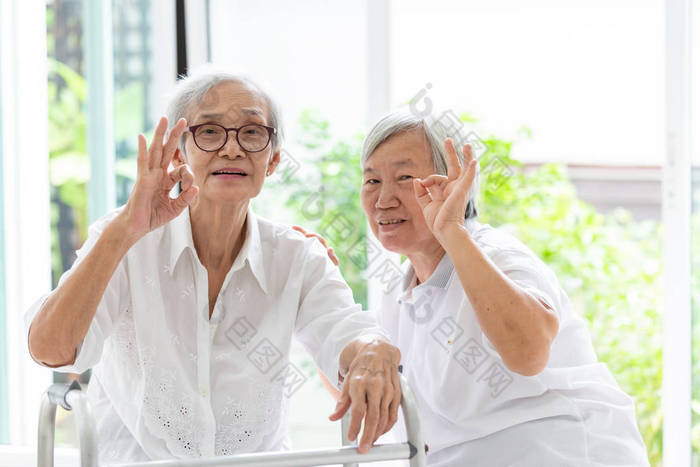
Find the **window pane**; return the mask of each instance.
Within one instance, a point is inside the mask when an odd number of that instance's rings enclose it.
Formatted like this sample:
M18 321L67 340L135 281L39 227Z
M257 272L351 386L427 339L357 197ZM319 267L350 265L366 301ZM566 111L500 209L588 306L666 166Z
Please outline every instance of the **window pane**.
M137 135L144 132L150 142L150 132L153 127L153 117L151 113L151 96L154 91L163 93L162 89L153 89L151 73L152 50L151 46L152 34L151 22L152 6L150 0L113 0L113 11L114 83L114 97L116 177L117 206L123 205L127 201L136 176ZM159 53L167 53L168 47L175 46L164 40ZM161 70L160 73L168 73L168 70Z
M621 388L635 399L638 422L652 465L661 463L661 367L661 165L663 161L663 2L543 1L518 2L514 0L459 2L410 0L392 3L391 27L393 104L402 105L423 89L436 107L433 116L440 119L448 109L464 122L463 134L475 133L489 149L481 159L482 181L480 221L509 229L552 268L576 309L587 322L599 361L606 362Z
M6 325L5 277L5 268L0 266L0 445L9 443L9 423L8 390L7 353ZM4 234L5 230L4 217L4 202L3 191L0 189L0 265L6 264L4 248L5 244L5 239ZM0 181L4 180L3 165L2 118L0 113ZM0 108L2 108L2 96L0 92ZM0 70L0 85L2 80L2 70Z
M692 454L692 465L700 465L700 143L700 130L697 123L700 110L700 94L698 93L697 78L700 74L700 58L697 53L700 49L700 8L692 8L698 5L696 1L691 6L692 15L691 20L691 74L690 84L691 106L690 110L691 118L690 132L691 144L691 241L691 280L692 344L692 400L691 404L692 426L691 432Z
M47 19L49 70L49 129L52 220L52 274L54 288L63 272L70 268L75 258L75 252L86 240L88 223L88 194L87 185L90 174L90 163L86 145L87 127L85 108L87 89L84 66L84 0L48 0L47 5ZM149 139L153 117L150 113L155 92L162 94L165 89L154 87L151 72L153 61L151 44L156 40L163 44L160 52L165 55L174 49L173 37L155 39L152 26L154 13L151 0L114 0L112 4L114 76L114 138L116 160L115 173L117 205L124 204L128 198L136 171L136 138L139 133L145 133ZM72 417L59 408L57 415L56 443L77 445ZM64 382L80 376L54 373L55 382ZM175 73L162 66L161 73L172 76L164 80L173 83ZM80 377L83 383L89 382L89 372ZM161 31L169 23L159 17Z

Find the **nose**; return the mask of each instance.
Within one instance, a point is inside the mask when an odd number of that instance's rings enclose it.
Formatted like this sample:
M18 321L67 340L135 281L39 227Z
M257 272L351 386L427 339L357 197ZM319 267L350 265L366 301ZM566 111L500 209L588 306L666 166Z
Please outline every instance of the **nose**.
M396 195L397 188L394 183L389 183L385 182L380 185L378 198L377 199L375 205L377 209L388 209L397 207L400 203L398 198Z
M246 155L245 151L242 149L238 143L236 131L234 130L229 130L227 139L225 144L218 152L219 157L226 157L231 159L235 159L245 157Z

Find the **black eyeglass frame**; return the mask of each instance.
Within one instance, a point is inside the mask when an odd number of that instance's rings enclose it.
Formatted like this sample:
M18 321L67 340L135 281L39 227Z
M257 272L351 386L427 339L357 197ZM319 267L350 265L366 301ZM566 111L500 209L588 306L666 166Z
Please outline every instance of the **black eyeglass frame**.
M203 151L208 152L214 152L218 151L225 146L228 141L229 133L232 130L236 132L236 142L245 152L255 153L264 151L270 144L273 135L277 134L276 128L270 127L260 124L253 123L244 125L238 128L233 127L227 128L222 125L214 123L205 123L187 127L184 131L192 133L193 140L196 146ZM264 147L261 149L253 151L245 148L241 143L238 136L240 130L250 126L263 127L268 131L268 140ZM197 142L195 134L196 130L203 126L216 126L223 129L226 133L226 137L221 145L215 149L203 149Z

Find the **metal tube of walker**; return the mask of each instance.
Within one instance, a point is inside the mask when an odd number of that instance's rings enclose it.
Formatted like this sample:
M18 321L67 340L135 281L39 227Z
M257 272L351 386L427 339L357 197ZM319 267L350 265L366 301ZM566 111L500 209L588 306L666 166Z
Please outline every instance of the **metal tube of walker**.
M97 467L97 443L93 417L85 394L81 389L79 384L75 380L71 385L63 384L52 384L43 395L40 409L38 429L37 467L53 467L54 461L55 419L57 405L73 411L80 444L80 451L81 467Z
M172 460L125 464L132 467L173 467L177 466L202 467L231 465L251 467L293 467L311 465L323 465L343 463L347 467L356 467L358 462L373 462L385 460L410 459L410 467L426 467L426 461L423 440L416 402L412 392L404 378L399 376L403 395L401 403L408 437L407 443L374 446L368 454L359 454L347 437L349 418L347 414L341 422L344 448L298 451L283 453L262 453L228 456L204 459ZM78 384L72 385L52 385L44 395L40 409L38 437L37 467L53 467L54 459L54 440L56 405L61 405L65 408L74 412L80 443L81 467L97 467L97 442L94 422L87 397Z

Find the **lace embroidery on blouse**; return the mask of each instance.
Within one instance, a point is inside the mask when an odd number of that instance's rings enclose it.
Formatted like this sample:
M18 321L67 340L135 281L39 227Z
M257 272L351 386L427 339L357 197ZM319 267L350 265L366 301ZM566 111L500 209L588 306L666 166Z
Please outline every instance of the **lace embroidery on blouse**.
M111 354L118 356L125 375L143 376L144 383L143 402L143 421L154 435L164 440L171 453L178 457L199 457L201 453L200 446L203 434L203 425L200 418L195 415L195 404L200 403L180 388L174 371L155 364L155 347L149 346L139 347L136 340L135 325L132 312L128 309L118 325L113 336L115 351Z
M245 396L241 398L227 397L223 410L219 413L215 443L215 452L217 456L255 451L269 434L278 428L287 402L282 400L282 386L274 383L251 382L245 392Z

